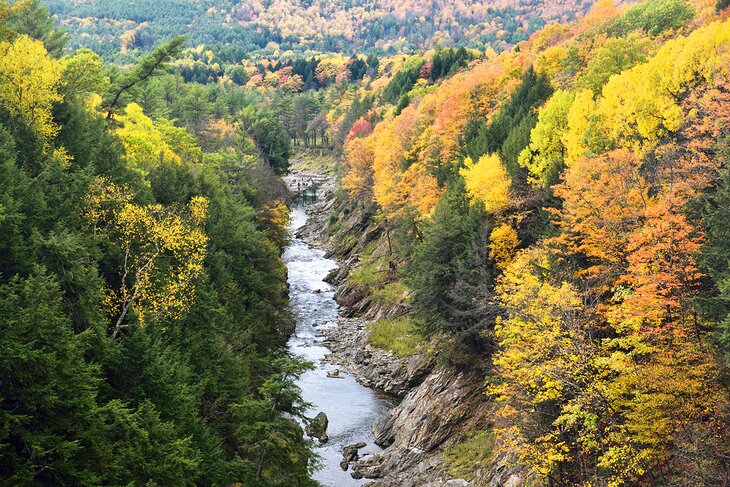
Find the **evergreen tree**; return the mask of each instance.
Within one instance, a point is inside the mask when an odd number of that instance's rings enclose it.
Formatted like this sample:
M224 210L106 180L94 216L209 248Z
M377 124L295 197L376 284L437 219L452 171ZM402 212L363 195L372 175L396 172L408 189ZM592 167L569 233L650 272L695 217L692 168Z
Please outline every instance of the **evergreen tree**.
M423 239L415 249L409 282L413 290L412 302L421 332L427 336L443 333L478 351L483 346L481 330L494 315L491 287L492 272L487 253L487 243L488 228L486 215L481 204L471 205L465 191L463 179L456 176L450 183L446 193L435 207L432 218L424 232Z
M730 225L726 222L730 221L730 172L726 169L715 192L708 193L699 197L695 203L704 221L707 234L707 239L702 252L700 261L704 270L710 278L709 288L696 299L696 305L706 318L710 319L718 324L716 334L720 349L726 363L730 364ZM730 153L726 147L725 159L730 161Z
M30 0L23 2L21 7L13 12L7 20L9 28L17 33L26 35L33 39L41 40L50 55L57 58L61 56L64 47L69 39L69 35L63 30L56 27L56 19L50 15L46 6L38 0Z

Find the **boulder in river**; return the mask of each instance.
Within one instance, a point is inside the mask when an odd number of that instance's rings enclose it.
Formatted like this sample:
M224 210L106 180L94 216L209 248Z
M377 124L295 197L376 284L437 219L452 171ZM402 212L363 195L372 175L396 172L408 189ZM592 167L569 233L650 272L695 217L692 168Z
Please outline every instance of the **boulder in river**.
M316 438L322 443L326 443L328 440L327 430L328 424L328 419L327 415L323 412L319 412L314 418L309 421L305 428L306 433L311 437Z
M328 371L327 372L327 377L332 378L340 378L340 370L338 369L333 369Z
M358 450L366 446L366 442L359 442L357 443L345 446L343 450L343 458L340 464L341 470L347 471L350 463L359 460L359 454Z

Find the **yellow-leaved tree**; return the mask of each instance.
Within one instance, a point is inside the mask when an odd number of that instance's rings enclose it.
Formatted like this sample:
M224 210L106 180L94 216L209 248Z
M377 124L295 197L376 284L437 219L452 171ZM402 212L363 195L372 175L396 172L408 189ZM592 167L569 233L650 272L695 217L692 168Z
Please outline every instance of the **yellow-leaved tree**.
M122 257L115 281L115 287L107 286L105 290L105 306L112 320L112 338L116 337L121 331L131 326L130 312L134 312L140 325L144 325L149 314L158 320L169 320L181 318L190 308L194 301L195 280L201 275L206 254L207 237L202 228L207 217L208 201L202 197L193 197L186 208L167 207L157 204L141 206L132 202L133 196L127 187L117 185L104 176L92 180L86 199L85 217L92 226L96 235L106 238L120 249Z
M125 109L124 113L120 118L122 126L116 130L123 143L126 150L127 161L132 169L146 175L151 168L159 164L162 160L178 162L184 157L192 163L202 158L202 152L196 143L194 137L182 128L176 127L170 122L165 119L160 119L155 122L144 114L142 109L137 103L130 103Z
M517 233L511 225L504 223L492 229L489 240L490 257L495 261L497 267L504 270L512 261L520 242Z
M464 166L459 173L464 177L466 190L470 197L483 203L486 211L491 214L498 214L509 206L509 193L511 182L506 170L497 154L483 155L476 164L469 157L465 161Z
M558 423L571 408L571 401L580 397L591 382L593 345L585 330L584 304L577 289L570 283L549 278L544 272L551 267L551 257L545 249L536 247L521 252L505 270L497 286L498 298L508 314L496 324L495 334L501 348L492 361L501 379L488 388L498 404L496 432L499 447L516 455L519 462L530 467L535 477L542 479L556 476L582 447L564 433L565 426Z
M52 138L59 131L52 118L53 104L63 99L58 90L63 78L63 67L60 62L50 57L41 41L34 40L22 34L12 42L0 42L0 103L14 116L18 117L35 129L43 138Z

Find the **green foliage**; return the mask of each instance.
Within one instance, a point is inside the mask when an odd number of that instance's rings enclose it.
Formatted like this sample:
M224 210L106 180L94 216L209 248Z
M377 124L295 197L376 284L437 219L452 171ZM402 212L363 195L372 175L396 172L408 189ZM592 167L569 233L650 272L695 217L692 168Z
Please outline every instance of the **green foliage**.
M349 277L351 282L374 290L378 288L382 282L388 278L388 273L389 269L387 256L374 256L364 248L361 254L363 257L359 265L351 271Z
M477 161L484 154L498 152L513 181L518 181L525 177L520 174L520 168L518 161L519 154L530 142L530 132L537 122L537 118L534 113L534 109L545 101L553 92L548 78L543 74L537 74L531 66L525 72L522 78L522 83L489 124L482 119L470 121L463 139L464 155Z
M405 357L416 354L422 347L424 343L423 338L418 335L416 327L413 321L410 317L406 316L392 319L388 318L380 319L368 325L367 329L370 342L373 346L390 351L398 357Z
M411 90L421 75L421 69L425 63L425 60L419 56L410 56L382 92L382 102L396 105L402 108L408 105L407 97L404 103L403 98Z
M63 59L64 65L63 82L64 80L63 90L70 95L85 96L90 96L97 93L105 92L109 81L104 74L103 69L103 63L99 56L91 50L86 49L82 49Z
M538 121L531 133L529 146L520 155L519 162L521 166L527 168L530 174L537 184L547 187L557 182L560 174L563 169L566 152L564 140L568 127L568 112L574 100L574 96L571 92L557 91L546 103L540 111Z
M711 287L696 299L696 305L703 314L704 318L719 323L716 335L725 362L730 365L730 227L727 223L730 218L730 171L725 170L719 185L716 190L699 197L693 206L699 207L699 212L704 220L707 237L700 260L703 269L711 279ZM726 161L730 154L725 154Z
M634 30L639 29L652 37L656 36L669 29L680 29L688 24L694 16L694 9L684 0L649 0L628 9L624 15L615 21L609 32L619 35L625 35Z
M463 178L457 177L449 185L447 191L435 207L431 220L424 229L422 241L418 243L414 253L408 283L413 292L411 301L419 330L426 338L444 332L468 347L478 350L483 346L480 328L493 313L489 303L492 270L488 264L487 245L488 226L482 205L471 206L465 192Z
M97 412L96 396L99 382L97 368L84 360L86 338L74 333L61 305L62 297L58 283L39 268L29 279L14 278L0 287L0 347L3 351L0 366L3 379L0 389L3 407L0 411L1 477L13 484L26 484L39 481L51 484L86 483L98 483L93 464L89 459L88 442L93 438L94 416Z
M102 105L107 111L107 120L111 120L119 106L123 95L129 90L140 84L144 83L149 79L163 72L168 62L178 55L186 38L184 36L178 35L171 40L160 45L151 52L141 58L133 68L123 73L114 80L113 85L102 101Z
M493 457L493 452L495 444L495 434L490 430L469 432L467 437L460 442L450 446L444 451L444 460L448 470L449 474L455 478L462 478L468 480L473 480L474 475L487 469Z
M440 50L434 55L430 61L429 72L429 80L434 81L452 75L460 68L466 66L469 61L473 59L472 54L463 47L456 49L444 49Z
M401 280L396 280L385 285L374 292L374 295L378 298L392 304L395 303L402 303L407 298L409 291L405 284Z
M267 163L269 166L284 171L287 167L290 154L290 139L279 123L274 113L266 109L256 110L252 107L247 107L243 114L243 119L244 127L247 132L253 139L260 155Z
M586 67L580 74L576 83L577 87L587 88L598 95L610 77L646 60L646 52L651 42L647 39L642 39L635 36L630 36L626 38L609 38L604 45L593 53Z
M285 271L276 241L282 222L261 219L267 205L279 197L276 180L258 159L251 134L202 136L208 116L228 116L248 103L237 94L187 86L170 76L142 83L160 68L149 60L164 61L175 48L168 45L163 55L142 60L136 68L115 79L115 93L133 81L135 86L123 92L153 106L159 116L147 119L150 130L161 132L175 158L150 164L147 175L133 170L118 135L120 128L108 123L85 103L105 85L99 59L87 50L65 59L66 95L55 103L48 117L58 130L45 139L4 108L0 108L0 388L0 483L14 485L188 485L315 486L310 476L314 456L295 419L303 413L304 403L293 380L309 366L291 357L284 346L291 324L285 291ZM94 232L89 223L86 201L92 181L101 180L128 190L137 209L159 204L160 211L174 212L194 201L207 201L207 254L193 283L189 311L177 317L154 316L145 326L130 326L113 338L113 322L105 298L109 287L118 287L118 271L126 256L103 231ZM133 324L140 318L132 312L125 320ZM175 114L176 123L158 114ZM160 267L171 265L163 257Z
M49 54L54 57L59 57L69 39L69 35L63 30L56 27L56 21L49 13L46 5L39 0L29 0L24 2L21 8L16 11L7 19L8 27L17 34L26 35L33 39L42 41Z

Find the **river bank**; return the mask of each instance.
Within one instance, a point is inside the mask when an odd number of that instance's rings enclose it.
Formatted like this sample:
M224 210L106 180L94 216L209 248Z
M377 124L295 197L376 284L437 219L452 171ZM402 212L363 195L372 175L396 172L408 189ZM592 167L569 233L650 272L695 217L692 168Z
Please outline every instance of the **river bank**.
M371 428L372 423L393 407L393 402L385 395L359 384L355 377L343 371L333 376L331 364L326 360L331 351L323 344L324 330L336 325L338 306L334 299L334 288L323 280L329 272L337 266L336 262L325 257L325 252L310 245L296 235L297 229L304 225L307 219L305 208L299 204L292 207L291 230L294 235L284 253L283 260L287 266L290 300L295 317L295 330L289 340L289 348L292 353L312 362L315 367L301 376L297 382L303 398L311 407L307 412L308 417L326 417L324 428L316 442L315 452L321 457L322 468L313 476L326 487L361 486L365 481L353 478L340 467L343 451L347 446L361 442L365 442L359 453L365 455L377 453L382 449L375 443Z
M375 317L398 311L377 306L360 290L348 282L349 270L358 265L358 250L381 237L382 232L365 217L347 213L337 204L335 179L311 172L293 173L304 180L318 176L317 201L307 206L307 222L295 232L298 238L338 263L325 278L332 286L331 291L341 306L333 325L321 329L320 344L330 352L320 358L325 367L336 368L372 391L388 394L395 403L371 423L368 439L353 437L354 441L372 441L380 447L376 450L363 450L364 455L352 465L351 476L371 480L366 485L374 487L497 486L519 486L521 479L519 473L509 466L507 458L490 459L488 467L482 464L468 472L469 479L455 477L450 467L449 448L465 440L470 431L488 431L492 405L484 398L483 376L476 371L465 372L437 364L426 350L408 357L400 358L387 351L371 346L368 336L368 323ZM351 237L346 244L334 238L327 231L334 223L347 227ZM329 378L331 387L338 388L337 379Z

